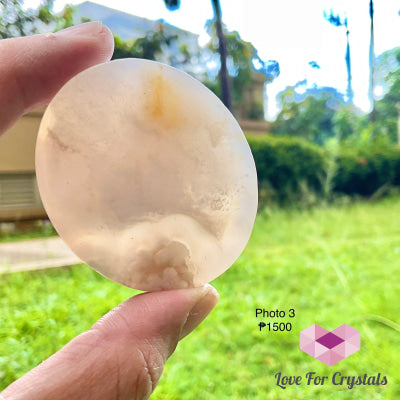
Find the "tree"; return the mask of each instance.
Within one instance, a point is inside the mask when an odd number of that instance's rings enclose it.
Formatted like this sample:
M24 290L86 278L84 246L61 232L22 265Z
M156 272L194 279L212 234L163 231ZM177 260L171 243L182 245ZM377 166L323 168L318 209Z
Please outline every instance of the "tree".
M228 109L231 109L231 98L229 84L226 59L227 61L227 56L226 43L222 28L221 10L219 0L212 0L212 2L215 18L219 47L220 59L221 65L219 75L220 73L220 78L222 94L222 100L225 105Z
M316 87L305 89L306 81L302 81L294 86L287 87L284 91L279 94L279 101L281 106L281 110L272 126L271 132L280 135L286 135L297 136L316 143L322 145L331 137L335 136L334 119L337 110L343 107L345 103L343 95L334 88L328 87Z
M373 0L370 0L369 3L370 27L370 34L369 57L369 92L368 92L371 104L371 108L370 119L371 122L375 122L376 116L375 104L374 93L374 63L375 59L374 44L374 9Z
M400 138L398 134L400 126L398 105L400 104L400 46L385 52L376 58L374 68L374 86L382 88L382 94L380 99L374 99L375 107L375 136L384 136L392 142L400 142Z
M220 66L219 75L221 87L221 98L223 102L228 109L231 109L231 94L229 84L227 65L227 54L225 38L223 33L222 22L222 16L220 4L219 0L211 0L214 13L215 20L218 39L218 49L220 57ZM180 6L180 0L163 0L167 8L172 11L177 10Z
M274 60L263 61L258 54L257 49L249 42L244 41L237 31L228 31L223 24L223 32L226 42L228 71L228 75L230 79L231 92L232 110L243 118L260 119L264 119L264 105L253 102L247 104L243 104L243 97L252 84L256 77L268 83L272 82L280 73L279 63ZM207 47L211 52L211 57L218 53L218 44L216 24L212 19L206 23L206 28L210 36L210 40ZM220 96L222 91L221 88L221 82L216 82L206 77L203 82L215 93Z
M166 33L161 23L156 30L148 31L141 37L134 40L129 40L125 41L116 35L114 35L114 40L115 44L112 59L129 58L141 58L163 62L173 66L184 70L191 58L185 45L179 45L179 36ZM169 51L166 50L172 46L174 46L174 51Z
M0 38L6 38L31 35L41 32L47 27L51 27L52 30L59 30L72 25L73 6L66 6L60 16L53 13L53 8L54 0L43 0L36 10L31 9L25 10L23 7L23 0L0 0Z
M347 102L351 104L353 103L354 93L352 87L351 61L350 50L349 37L348 20L346 16L342 21L341 16L333 14L333 9L328 16L324 11L324 18L330 23L334 26L339 27L344 27L346 31L346 53L345 57L347 73L347 88L346 92L347 98Z

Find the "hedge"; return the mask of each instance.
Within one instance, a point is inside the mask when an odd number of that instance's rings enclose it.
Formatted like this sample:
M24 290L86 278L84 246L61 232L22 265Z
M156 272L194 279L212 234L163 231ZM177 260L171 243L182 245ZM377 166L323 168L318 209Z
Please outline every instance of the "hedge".
M338 167L333 184L333 190L339 192L351 195L356 194L364 196L370 196L385 185L400 185L400 150L394 146L383 148L373 148L356 151L346 148L340 152L337 162Z
M305 184L308 188L316 192L321 192L325 171L325 159L324 154L321 148L301 139L294 138L267 136L252 136L248 135L247 139L251 148L256 165L260 190L271 187L275 196L280 201L284 201L286 197L301 190L301 185Z
M260 190L270 189L274 192L274 196L280 201L284 201L287 196L300 191L305 186L310 190L316 193L321 193L326 178L328 161L332 156L323 148L299 138L285 137L277 137L270 135L256 136L248 134L247 138L255 160ZM345 147L341 149L336 159L336 171L333 178L332 188L334 192L352 195L370 196L385 185L400 185L400 148L393 146L388 146L375 148L371 145L367 148L360 150Z

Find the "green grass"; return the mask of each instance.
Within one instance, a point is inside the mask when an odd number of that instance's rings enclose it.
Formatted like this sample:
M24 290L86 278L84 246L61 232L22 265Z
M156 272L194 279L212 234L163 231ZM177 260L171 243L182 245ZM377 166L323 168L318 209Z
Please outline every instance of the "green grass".
M213 283L221 295L220 303L197 330L182 341L169 361L152 399L208 400L242 399L400 399L399 367L400 331L399 323L400 307L400 197L373 203L356 203L343 207L332 207L301 211L271 209L259 214L250 243L235 265ZM71 268L0 276L0 389L4 387L57 350L74 336L87 329L102 315L135 292L105 279L84 265ZM346 323L361 331L361 350L330 368L299 350L299 332L315 322L330 330ZM276 386L274 376L279 371L286 375L304 375L310 371L331 377L336 370L345 375L385 375L389 383L385 386L357 386L350 390L343 386L334 386L329 382L322 386L292 386L284 390ZM292 322L292 332L260 332L257 325L260 320L255 317L255 308L287 310L296 309L296 318L270 321Z
M51 224L47 221L40 220L32 223L28 221L26 229L16 229L9 232L0 230L0 242L10 242L30 239L51 237L57 235L57 233Z

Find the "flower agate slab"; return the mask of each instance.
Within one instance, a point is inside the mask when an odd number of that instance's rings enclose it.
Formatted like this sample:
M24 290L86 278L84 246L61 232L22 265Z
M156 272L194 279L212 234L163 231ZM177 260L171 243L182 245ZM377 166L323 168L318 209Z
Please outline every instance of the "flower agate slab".
M83 71L68 82L58 93L47 108L40 127L36 148L36 170L40 193L47 213L58 233L81 259L106 277L130 287L147 291L174 289L200 286L214 279L230 267L243 250L251 234L257 208L257 178L253 157L238 123L217 97L198 81L188 75L169 66L142 59L124 59L101 64Z

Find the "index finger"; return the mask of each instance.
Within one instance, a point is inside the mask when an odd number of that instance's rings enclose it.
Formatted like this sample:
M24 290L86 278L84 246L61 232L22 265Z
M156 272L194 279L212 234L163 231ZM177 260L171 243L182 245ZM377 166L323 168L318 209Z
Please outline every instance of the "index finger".
M71 27L53 34L43 34L20 38L6 39L0 41L0 110L0 134L14 123L16 119L24 113L39 106L47 104L56 93L68 80L81 71L93 65L107 61L112 57L114 43L112 35L108 28L104 26L99 22L91 22Z

